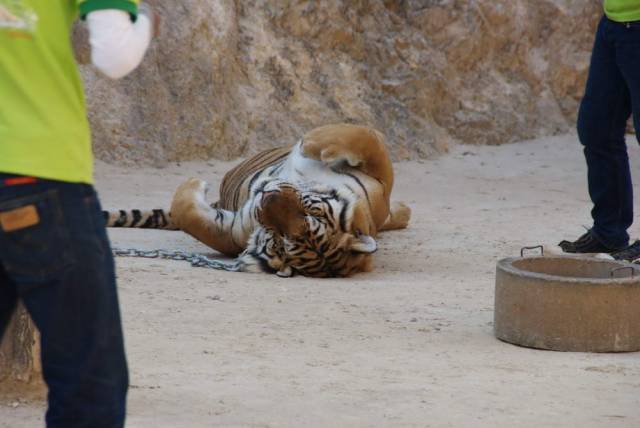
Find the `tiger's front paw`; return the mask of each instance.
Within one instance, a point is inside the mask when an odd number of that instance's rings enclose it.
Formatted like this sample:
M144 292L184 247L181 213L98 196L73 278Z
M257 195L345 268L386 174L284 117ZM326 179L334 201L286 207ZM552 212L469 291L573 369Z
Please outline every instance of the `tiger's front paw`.
M393 202L391 209L391 217L398 228L405 228L408 226L411 216L411 208L404 203L400 202Z
M407 227L409 223L411 216L411 211L410 207L405 204L401 202L393 202L390 208L389 215L382 227L381 230L392 230L403 229Z
M323 142L322 146L314 141L305 141L302 146L302 152L305 157L322 161L325 164L330 167L347 166L356 167L362 164L363 160L360 156L350 150L344 144Z
M332 145L322 150L320 155L322 162L331 167L340 166L344 166L357 167L363 163L363 159L358 155L346 149L343 146L337 145Z

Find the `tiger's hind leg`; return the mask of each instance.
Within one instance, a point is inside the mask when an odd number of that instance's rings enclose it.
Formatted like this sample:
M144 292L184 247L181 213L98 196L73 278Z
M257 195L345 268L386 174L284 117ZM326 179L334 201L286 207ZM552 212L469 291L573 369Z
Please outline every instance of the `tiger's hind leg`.
M352 167L357 168L366 174L378 180L384 186L386 197L390 194L393 183L393 174L392 165L386 148L384 144L384 136L379 132L371 128L347 124L336 124L319 127L309 132L304 136L302 150L304 156L321 161L330 166L335 166L341 163L345 163Z
M179 186L174 195L171 207L171 217L174 224L180 229L212 248L226 255L235 256L241 252L246 241L246 237L237 237L234 241L233 226L236 213L231 211L213 208L206 202L205 197L208 189L206 182L192 178Z
M407 227L411 216L411 209L405 204L401 202L394 202L391 206L389 215L384 223L380 229L380 231L385 231L392 230L403 229Z

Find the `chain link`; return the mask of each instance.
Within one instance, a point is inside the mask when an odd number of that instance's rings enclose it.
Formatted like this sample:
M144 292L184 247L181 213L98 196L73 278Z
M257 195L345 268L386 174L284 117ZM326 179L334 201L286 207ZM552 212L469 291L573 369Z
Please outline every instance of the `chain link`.
M239 261L229 262L225 262L209 258L200 254L190 253L178 250L173 251L161 249L155 250L148 250L112 248L112 254L117 257L129 257L156 258L180 261L189 261L192 267L203 267L213 269L236 272L241 271L242 265Z

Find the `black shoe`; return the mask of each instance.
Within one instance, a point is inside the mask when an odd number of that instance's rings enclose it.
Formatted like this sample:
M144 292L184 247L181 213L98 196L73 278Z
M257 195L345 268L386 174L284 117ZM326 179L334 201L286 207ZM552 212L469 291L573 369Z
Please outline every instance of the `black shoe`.
M617 260L622 260L632 262L634 262L640 259L640 240L636 240L635 242L622 250L611 253L612 257Z
M610 248L601 243L593 234L590 229L574 242L563 240L558 244L564 252L569 253L610 253L620 251L620 248Z

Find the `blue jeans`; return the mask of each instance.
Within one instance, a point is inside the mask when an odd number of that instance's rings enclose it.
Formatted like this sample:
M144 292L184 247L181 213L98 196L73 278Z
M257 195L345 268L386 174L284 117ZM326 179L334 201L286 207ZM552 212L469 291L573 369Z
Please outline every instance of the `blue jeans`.
M49 388L46 422L48 427L123 427L128 377L112 256L98 199L93 187L89 185L40 180L36 183L1 187L8 175L0 174L0 338L19 298L22 300L41 333L41 343L43 376Z
M588 169L588 187L593 206L591 214L594 222L591 230L597 239L612 249L628 246L629 237L627 230L633 221L633 192L625 136L626 123L632 113L636 132L636 138L640 141L638 133L640 129L640 22L626 23L617 23L603 17L598 25L584 97L580 106L577 128L580 141L584 146L584 152Z

